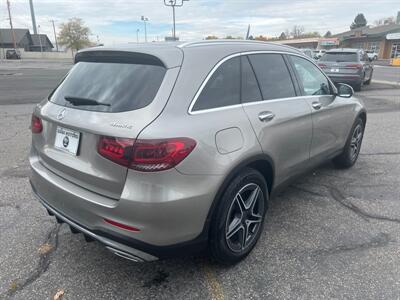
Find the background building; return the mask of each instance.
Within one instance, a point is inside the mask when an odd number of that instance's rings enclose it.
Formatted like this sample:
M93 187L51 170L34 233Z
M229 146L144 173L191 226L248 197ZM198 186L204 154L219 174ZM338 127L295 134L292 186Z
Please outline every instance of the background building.
M41 48L40 44L42 44L42 51L47 52L51 51L54 47L50 40L45 34L30 34L29 29L14 29L14 32L16 44L16 48L20 49L24 49L26 51L33 51L40 52ZM11 29L0 29L0 48L9 49L14 49L13 34Z
M298 39L278 40L274 40L275 44L276 43L282 44L298 48L322 49L326 49L337 48L339 45L339 39L337 38L322 38L317 37L313 38L304 38Z
M32 44L30 47L30 51L36 51L40 52L41 51L46 52L53 51L51 50L55 47L53 45L46 34L32 34L31 36L32 40ZM41 49L42 46L42 51Z
M30 46L33 44L31 36L28 29L14 29L15 39L17 48L21 48L25 50L25 51L29 51L30 50ZM12 33L11 29L0 29L0 48L14 48L13 36Z
M392 58L398 54L400 54L400 36L393 35L396 33L400 33L400 24L390 24L381 26L371 27L368 26L333 35L340 40L340 47L353 48L359 48L367 50L373 50L377 52L380 59L387 59Z

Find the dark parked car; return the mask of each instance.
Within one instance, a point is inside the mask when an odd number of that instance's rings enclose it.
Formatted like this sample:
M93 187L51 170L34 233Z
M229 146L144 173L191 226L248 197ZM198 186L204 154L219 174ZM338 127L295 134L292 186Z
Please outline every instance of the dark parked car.
M6 59L21 59L21 56L19 51L17 50L11 49L13 50L7 50L6 53Z
M351 85L356 91L360 91L363 84L370 84L373 74L373 66L367 54L364 50L358 49L343 48L339 49L334 49L330 50L323 55L319 61L318 64L334 83L346 83Z

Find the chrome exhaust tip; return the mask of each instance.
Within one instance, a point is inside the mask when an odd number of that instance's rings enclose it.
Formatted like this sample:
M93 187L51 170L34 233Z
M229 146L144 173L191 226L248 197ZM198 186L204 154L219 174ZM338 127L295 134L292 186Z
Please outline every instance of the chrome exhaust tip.
M106 246L107 249L114 254L120 257L136 262L144 262L144 260L138 257L133 255L116 249L109 246Z

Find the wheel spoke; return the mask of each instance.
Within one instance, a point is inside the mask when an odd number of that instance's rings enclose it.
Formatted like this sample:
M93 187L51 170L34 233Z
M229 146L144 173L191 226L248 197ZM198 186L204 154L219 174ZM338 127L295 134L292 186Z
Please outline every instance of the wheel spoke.
M239 208L242 214L246 209L246 205L244 200L240 194L238 193L235 199Z
M249 230L250 226L249 226L248 222L246 222L246 226L245 227L243 239L242 248L243 249L247 246L248 242L251 237L249 234Z
M262 216L258 214L254 214L254 212L248 219L249 224L260 223L261 223L262 219Z
M248 202L245 208L247 210L251 209L252 210L256 202L260 192L260 189L257 185L256 187L252 192L248 200L246 201Z
M236 234L239 230L244 229L242 224L241 222L241 218L236 218L229 224L228 231L226 234L226 238L229 239Z

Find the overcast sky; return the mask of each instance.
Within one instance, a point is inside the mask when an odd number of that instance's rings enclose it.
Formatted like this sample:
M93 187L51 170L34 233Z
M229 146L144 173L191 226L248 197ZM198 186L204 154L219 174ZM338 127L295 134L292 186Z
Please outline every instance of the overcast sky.
M251 24L251 35L278 36L281 32L292 28L294 24L305 26L306 31L317 31L323 34L328 30L334 33L346 31L357 13L363 12L370 24L382 17L395 16L400 9L400 0L365 0L361 1L351 0L209 0L190 0L181 7L176 9L177 35L183 40L202 39L208 35L223 37L227 35L242 36L246 34L248 24ZM164 6L162 0L34 0L35 11L37 23L40 27L40 32L49 34L50 40L54 40L50 20L54 19L58 25L74 17L82 18L92 31L91 39L96 41L96 36L107 45L136 41L136 30L139 29L140 40L144 41L144 29L143 24L140 20L141 15L148 17L148 34L149 40L163 39L165 35L171 35L172 21L172 9ZM28 0L10 0L13 19L15 28L28 28L32 30L32 26ZM0 27L9 29L6 0L0 0Z

